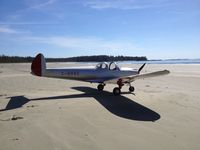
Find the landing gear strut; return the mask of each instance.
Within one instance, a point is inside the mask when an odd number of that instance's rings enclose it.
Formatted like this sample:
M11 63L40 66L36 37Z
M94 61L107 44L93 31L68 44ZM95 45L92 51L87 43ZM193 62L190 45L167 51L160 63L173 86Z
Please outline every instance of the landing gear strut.
M113 94L116 96L121 94L121 89L124 85L122 81L122 79L120 79L117 81L117 85L120 87L115 87L113 90ZM135 88L133 86L132 87L130 83L128 83L129 85L129 92L134 92Z
M97 87L98 91L103 91L105 84L99 84Z
M124 84L122 83L122 79L119 79L117 82L117 83L119 87L115 87L113 90L113 94L116 96L121 94L121 89Z

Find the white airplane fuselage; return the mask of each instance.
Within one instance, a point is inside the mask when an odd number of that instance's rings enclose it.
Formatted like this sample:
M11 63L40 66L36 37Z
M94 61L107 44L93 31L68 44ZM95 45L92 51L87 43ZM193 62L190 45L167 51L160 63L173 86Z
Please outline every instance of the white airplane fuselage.
M122 76L127 76L136 75L137 73L138 72L130 69L128 69L126 70L122 68L121 70L110 70L107 68L92 68L84 67L86 68L80 67L82 68L73 68L55 69L46 69L44 72L43 76L47 77L58 78L75 80L79 80L88 82L103 83L103 80L107 80L115 78L119 78Z

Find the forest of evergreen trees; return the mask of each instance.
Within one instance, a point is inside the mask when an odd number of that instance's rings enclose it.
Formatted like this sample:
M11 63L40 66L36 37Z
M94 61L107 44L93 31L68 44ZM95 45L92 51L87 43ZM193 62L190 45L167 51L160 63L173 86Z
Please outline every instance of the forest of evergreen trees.
M80 56L76 57L60 58L46 58L46 61L49 62L94 62L111 61L145 61L148 59L144 56L139 56L141 57L135 56L115 56L99 55L95 55L93 56ZM15 63L28 62L32 62L34 58L35 57L28 57L10 56L0 55L0 63Z

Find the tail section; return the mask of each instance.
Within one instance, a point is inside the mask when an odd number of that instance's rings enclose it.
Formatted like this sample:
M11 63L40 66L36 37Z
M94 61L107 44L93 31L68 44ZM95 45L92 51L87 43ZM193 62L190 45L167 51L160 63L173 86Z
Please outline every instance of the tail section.
M46 69L46 62L44 57L41 53L37 55L33 61L31 67L32 74L36 75L37 76L43 76Z

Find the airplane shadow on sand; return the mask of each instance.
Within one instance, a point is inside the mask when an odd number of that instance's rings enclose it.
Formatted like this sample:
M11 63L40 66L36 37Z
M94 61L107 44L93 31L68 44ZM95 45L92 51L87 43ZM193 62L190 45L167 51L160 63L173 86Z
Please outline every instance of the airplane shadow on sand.
M73 87L71 88L84 93L79 94L67 95L48 97L44 97L32 99L28 99L24 96L20 96L10 97L10 100L7 105L5 109L0 110L1 111L11 110L14 109L22 107L22 106L30 101L43 100L56 100L60 99L61 100L65 100L75 98L92 97L94 98L103 106L110 112L115 115L120 117L132 120L143 121L155 121L159 119L160 119L160 115L156 112L142 105L137 103L122 95L118 96L114 96L113 93L112 93L105 91L100 92L96 89L88 87Z

